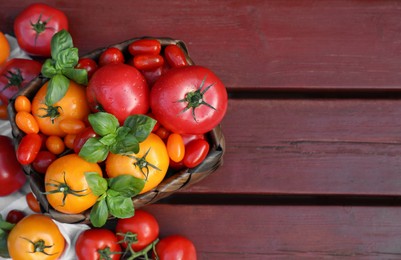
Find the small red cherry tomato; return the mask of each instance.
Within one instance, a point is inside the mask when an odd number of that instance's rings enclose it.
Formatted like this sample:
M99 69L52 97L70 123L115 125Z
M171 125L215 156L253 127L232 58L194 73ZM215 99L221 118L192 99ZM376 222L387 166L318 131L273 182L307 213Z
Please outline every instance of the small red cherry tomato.
M176 67L187 66L188 64L184 53L182 49L176 45L169 45L165 48L164 52L164 56L168 64L172 67Z
M209 151L209 143L205 140L201 139L197 139L192 141L185 146L185 155L183 159L183 162L186 167L191 168L198 166L206 157Z
M73 149L76 154L80 154L79 153L82 147L89 138L98 136L97 135L95 131L94 131L92 127L86 127L86 128L76 135L73 146Z
M124 63L125 60L123 54L121 50L115 47L109 47L102 53L101 54L99 58L99 65L102 66L106 65L107 64L111 64Z
M153 70L160 67L164 64L164 60L162 56L158 55L136 55L138 56L134 56L133 61L134 67L135 67L140 70Z
M179 162L184 158L185 152L185 147L183 139L181 135L176 133L171 133L173 134L170 134L167 140L167 144L166 145L168 154L170 159L175 162Z
M134 42L133 42L128 46L128 50L130 54L134 56L136 55L147 54L151 54L156 55L154 54L159 54L161 49L161 45L159 41L155 39L141 39Z
M39 152L35 159L32 163L32 166L34 170L40 173L45 174L48 167L57 157L55 154L49 151L43 150L44 151L39 151Z
M9 211L6 217L6 221L10 223L16 224L17 223L27 215L22 211L14 209L14 210Z
M157 128L159 129L156 129L154 133L159 136L162 140L167 140L168 136L170 135L170 131L166 129L166 128L161 125Z
M40 205L36 198L32 192L30 192L26 194L26 201L28 205L31 210L37 213L41 213Z
M94 72L97 70L98 66L96 62L93 59L89 58L82 58L80 59L79 59L78 63L76 66L77 69L84 69L87 71L88 79L90 79Z
M35 133L31 133L24 136L21 140L20 144L19 144L16 152L17 156L17 160L21 163L19 164L26 165L32 163L35 159L40 150L40 149L42 145L42 139L40 135Z

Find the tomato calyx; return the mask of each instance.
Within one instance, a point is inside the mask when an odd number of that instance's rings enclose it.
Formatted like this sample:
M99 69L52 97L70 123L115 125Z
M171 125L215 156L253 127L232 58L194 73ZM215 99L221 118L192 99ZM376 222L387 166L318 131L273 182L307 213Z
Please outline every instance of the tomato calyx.
M210 108L214 110L217 110L213 106L207 103L204 99L204 95L215 83L209 84L206 88L202 90L203 86L205 85L206 77L207 76L205 76L197 90L192 92L188 92L183 99L176 101L179 102L185 102L187 103L186 107L179 113L183 113L190 109L192 109L192 115L195 121L197 121L195 113L195 109L202 105L205 105Z
M149 167L150 167L159 171L161 171L158 167L153 164L149 163L146 159L146 157L148 154L150 150L150 147L142 157L138 157L131 155L125 155L128 157L132 159L134 159L137 161L133 164L140 169L141 173L145 176L145 180L147 180L149 172ZM146 173L145 171L144 169L146 169Z
M53 255L58 254L58 252L51 254L50 254L44 251L46 250L44 249L51 248L55 245L46 245L46 243L44 240L40 239L39 240L34 242L27 238L23 237L20 237L23 239L27 241L33 245L33 251L29 252L30 253L35 253L39 252L49 256Z
M144 257L144 259L149 259L148 257L148 253L152 250L156 256L156 250L155 245L159 242L159 238L156 239L151 243L147 246L141 250L137 252L132 249L132 245L136 243L138 243L137 234L129 231L125 233L117 233L117 235L122 236L124 238L117 243L126 243L127 245L126 250L123 255L124 258L129 253L129 257L125 259L130 260L136 259L139 257Z
M53 29L53 30L55 29L51 27L47 27L47 23L49 22L51 18L50 17L46 20L41 20L42 16L42 14L40 14L36 23L30 22L31 25L33 30L34 30L36 34L35 37L35 46L37 41L37 40L40 34L46 30L47 29Z
M19 70L18 68L16 72L8 71L7 72L4 76L7 78L8 82L0 92L4 91L8 88L14 86L18 86L16 87L21 88L22 83L24 79L22 76L20 68Z
M121 254L121 252L113 252L110 247L109 248L108 246L103 249L98 249L97 251L99 254L99 259L104 260L113 260L112 255L117 254Z
M40 108L40 110L44 110L46 111L44 115L41 115L38 117L43 118L49 117L53 125L55 120L55 119L60 116L59 108L60 109L62 110L62 107L60 106L56 106L50 105L46 107L48 108Z

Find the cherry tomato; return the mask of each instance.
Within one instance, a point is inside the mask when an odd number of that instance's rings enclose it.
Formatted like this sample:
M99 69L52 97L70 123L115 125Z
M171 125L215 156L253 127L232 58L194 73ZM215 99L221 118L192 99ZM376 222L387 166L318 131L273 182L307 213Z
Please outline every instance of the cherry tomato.
M57 158L55 154L49 151L43 150L44 151L39 151L39 152L32 164L33 169L38 172L44 174L45 174L46 171L49 165Z
M164 55L167 62L171 67L180 67L189 65L187 61L184 53L182 49L176 45L167 45L164 51Z
M95 71L96 71L98 67L97 62L90 58L80 58L77 65L76 66L77 69L84 69L87 71L88 79L90 79Z
M167 145L167 151L171 160L175 162L179 162L184 158L185 152L185 147L183 139L181 135L176 133L173 133L168 136L166 147Z
M183 159L183 162L186 167L191 168L195 167L201 163L206 157L209 151L209 144L206 140L202 139L197 139L192 141L185 146L185 155Z
M6 221L10 223L16 224L17 223L27 215L22 211L14 209L14 210L9 211L6 217Z
M51 152L57 155L61 153L65 150L65 145L63 139L61 139L61 137L52 135L54 136L49 136L46 140L46 148Z
M0 104L0 119L5 120L9 119L8 118L8 114L7 105L3 104Z
M165 61L162 66L152 70L141 70L141 72L145 78L149 86L153 86L154 83L163 75L170 69L167 63Z
M153 70L160 67L164 64L164 60L162 56L158 55L136 55L138 56L134 56L133 61L134 66L138 69L141 70Z
M131 43L128 47L128 50L131 55L136 56L134 55L149 54L154 55L159 54L161 49L161 45L159 41L155 39L141 39Z
M84 122L82 120L74 118L65 118L59 122L59 128L63 131L68 134L77 134L83 130L86 126Z
M101 54L99 58L99 66L103 66L107 64L115 64L124 63L125 59L124 60L124 56L121 50L115 47L110 47L101 53Z
M78 155L82 147L88 139L92 137L96 137L97 135L96 133L90 125L89 127L87 127L79 133L77 135L74 140L73 148L75 153Z
M42 139L40 135L38 134L33 133L23 136L19 144L16 152L17 154L17 159L22 165L26 165L32 163L35 159L40 150L40 149L42 145Z
M19 113L18 111L15 117L15 122L19 129L25 133L27 134L34 133L38 133L39 131L39 126L36 120L32 114L28 112L24 111L20 111Z
M68 32L68 20L66 15L60 10L45 4L39 3L34 3L25 8L22 12L18 14L14 21L14 32L20 47L26 52L31 55L49 57L51 56L51 47L50 45L53 35L65 28Z
M161 239L156 245L156 251L158 256L160 260L196 260L197 256L196 249L192 241L185 237L181 235L171 235Z
M10 45L7 39L3 33L1 31L0 34L0 65L1 65L9 58L10 52Z
M159 129L156 129L154 133L159 136L162 140L167 140L167 139L171 132L161 125L157 128Z
M75 134L67 134L64 138L64 143L67 148L72 149L74 148L74 143L76 136Z
M30 113L31 111L31 102L26 96L20 95L21 96L17 96L14 102L14 107L17 112L24 111Z
M121 255L121 248L118 242L116 235L111 231L107 229L103 228L98 228L94 229L89 229L84 231L79 235L75 244L75 250L78 260L94 260L103 259L116 260L120 259Z
M206 138L204 134L184 134L180 135L182 136L185 146L186 145L190 142L197 139L203 139L205 140Z
M30 193L27 193L25 197L26 197L26 201L28 205L31 210L37 213L41 213L41 210L40 205L34 194L32 192L28 192Z

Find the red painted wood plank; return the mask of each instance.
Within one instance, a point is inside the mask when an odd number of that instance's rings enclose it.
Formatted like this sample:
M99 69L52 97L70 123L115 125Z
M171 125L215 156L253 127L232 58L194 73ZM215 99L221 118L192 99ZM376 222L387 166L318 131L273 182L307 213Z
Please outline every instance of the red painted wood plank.
M249 89L297 89L310 90L323 89L327 90L346 89L400 89L401 45L401 23L399 19L401 11L398 1L315 1L311 0L295 1L266 1L262 0L242 1L214 1L206 3L194 0L186 1L132 1L124 0L116 2L104 0L97 1L44 1L66 12L70 20L70 31L82 53L131 38L145 35L158 36L168 36L184 40L188 45L191 55L196 63L212 68L223 80L229 88L238 90ZM2 0L0 12L0 30L12 34L12 25L14 17L32 1L22 0L6 1Z
M401 231L401 225L395 219L401 218L401 208L397 207L345 207L341 206L329 207L299 206L216 206L152 205L144 208L154 214L160 225L161 237L177 233L188 236L196 245L199 259L320 259L334 257L342 258L347 257L374 259L399 259L401 252L401 242L399 238Z
M401 100L343 99L312 99L308 100L290 99L268 100L230 100L228 112L222 124L227 148L223 166L210 176L185 192L195 193L282 194L342 194L365 195L401 195L401 119Z

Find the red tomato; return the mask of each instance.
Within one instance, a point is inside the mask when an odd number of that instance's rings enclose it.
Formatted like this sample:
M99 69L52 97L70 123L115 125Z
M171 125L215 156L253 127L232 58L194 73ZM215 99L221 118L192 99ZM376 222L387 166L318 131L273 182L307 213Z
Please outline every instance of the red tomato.
M180 135L182 136L185 146L186 145L190 142L197 139L203 139L205 140L206 138L204 134L184 134Z
M9 211L6 217L6 221L10 223L16 224L17 223L27 215L22 211L18 210L13 210Z
M3 104L0 104L0 119L3 120L7 120L8 118L8 116L7 105Z
M116 116L121 124L122 124L129 115L138 114L146 114L149 109L149 90L145 79L141 73L134 67L124 64L108 64L98 69L94 74L90 80L87 87L87 97L92 110L95 112L103 110Z
M172 235L167 237L163 238L157 243L156 247L156 251L158 256L160 260L196 260L197 258L196 249L192 241L185 237L181 235Z
M136 68L140 70L154 70L160 67L164 64L164 60L162 56L158 55L138 55L133 58L133 63Z
M40 173L45 174L48 167L57 157L55 154L49 151L43 150L45 151L39 151L35 159L32 163L32 166L34 170Z
M40 205L36 198L32 192L28 192L30 193L27 193L25 197L26 197L26 201L29 207L32 211L37 213L41 213L41 210Z
M26 165L32 163L35 159L41 148L42 144L42 137L38 134L32 133L24 136L19 144L16 153L17 151L17 159L22 165Z
M157 68L152 70L141 70L141 72L145 78L149 86L153 86L154 83L163 75L170 69L168 65L164 62L163 66Z
M5 64L3 69L0 75L0 98L4 104L8 104L9 100L21 89L27 86L29 82L40 74L42 65L37 61L27 59L15 58L10 60Z
M90 79L95 71L96 71L98 67L96 62L93 59L89 58L82 58L80 59L79 59L78 63L76 66L77 69L83 69L87 70L88 79Z
M159 225L155 217L151 214L143 210L136 210L134 216L130 218L118 219L117 224L115 228L117 235L119 241L124 241L121 246L126 249L130 243L132 249L136 252L140 251L157 239L159 235Z
M156 81L151 90L150 99L150 104L152 112L160 123L169 130L176 133L198 134L202 134L211 130L219 124L226 113L228 100L226 88L216 75L208 69L200 66L187 66L174 68L170 70Z
M167 45L164 51L164 55L167 62L171 67L178 67L187 66L188 64L184 53L182 49L176 45Z
M186 167L191 168L198 166L206 157L209 151L209 144L206 140L202 139L197 139L188 143L185 147L185 155L183 159L183 162Z
M51 49L50 45L52 36L63 29L68 30L68 20L66 16L62 11L45 4L39 3L35 3L24 9L14 20L14 32L20 47L30 55L49 57L51 56Z
M103 52L101 54L99 58L99 65L102 66L109 64L113 64L124 63L125 60L123 54L121 50L115 47L109 47Z
M156 39L141 39L131 43L128 47L128 50L130 54L134 56L136 55L147 54L151 54L156 55L154 54L159 54L161 49L161 46L160 42Z
M76 154L80 154L79 153L82 147L88 139L92 137L96 137L97 135L91 126L89 127L87 127L79 133L77 135L74 140L73 149Z
M111 231L107 229L103 228L97 229L89 229L84 231L79 235L75 244L75 249L78 260L89 260L106 259L115 260L120 259L121 255L121 248L119 244L115 234Z
M0 196L6 196L13 193L17 191L24 185L26 181L26 177L21 166L17 160L12 139L7 136L1 135L0 136L0 188L1 186L0 192Z

